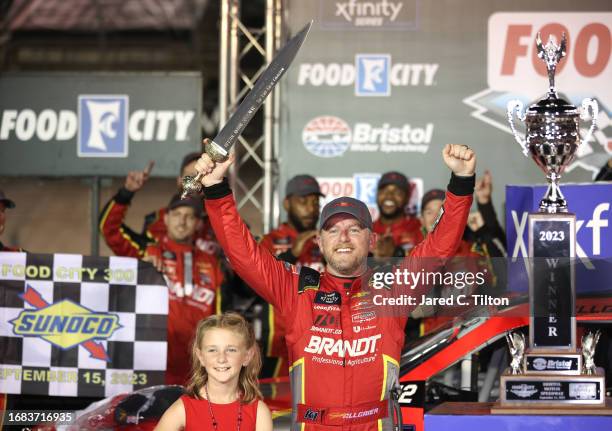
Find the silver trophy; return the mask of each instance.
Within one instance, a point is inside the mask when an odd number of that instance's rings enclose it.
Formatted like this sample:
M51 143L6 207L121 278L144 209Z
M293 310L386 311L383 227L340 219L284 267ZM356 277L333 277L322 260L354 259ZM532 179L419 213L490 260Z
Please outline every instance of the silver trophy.
M523 373L523 366L525 350L525 338L523 334L519 332L515 332L510 334L506 333L506 341L507 341L511 357L512 357L510 365L511 370L511 374L516 375Z
M574 160L577 149L581 141L579 130L579 117L583 120L588 119L590 107L592 123L583 141L589 141L596 126L596 121L598 114L598 105L596 101L587 98L582 101L581 114L576 107L558 96L555 87L554 78L557 65L566 52L566 38L564 33L560 45L556 45L551 36L546 46L542 45L539 32L536 41L538 56L546 63L549 81L549 90L546 96L531 106L523 114L523 103L518 100L513 100L507 103L507 117L516 141L522 146L524 156L530 155L539 167L545 172L549 185L546 193L539 206L539 212L548 213L567 212L567 203L558 185L560 179L566 167ZM515 113L519 119L526 123L526 139L522 138L516 130L513 119Z
M595 333L590 332L582 337L582 342L583 368L583 374L590 375L596 374L596 368L593 357L594 357L596 346L598 342L601 335L601 333L598 329Z

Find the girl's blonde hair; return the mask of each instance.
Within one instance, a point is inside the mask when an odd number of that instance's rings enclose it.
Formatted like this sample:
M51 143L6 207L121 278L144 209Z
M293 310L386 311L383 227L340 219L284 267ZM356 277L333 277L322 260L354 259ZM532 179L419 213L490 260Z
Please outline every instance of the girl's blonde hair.
M257 377L262 366L262 362L260 350L257 344L252 326L239 314L234 312L228 312L218 315L214 315L202 320L198 323L194 340L192 344L192 368L191 377L186 388L188 394L196 398L200 398L200 391L205 385L208 379L207 371L201 364L197 355L197 350L199 350L206 332L215 328L227 329L241 336L245 340L246 349L253 349L253 356L248 365L240 370L238 385L241 395L241 401L244 403L249 403L254 400L263 398L259 388Z

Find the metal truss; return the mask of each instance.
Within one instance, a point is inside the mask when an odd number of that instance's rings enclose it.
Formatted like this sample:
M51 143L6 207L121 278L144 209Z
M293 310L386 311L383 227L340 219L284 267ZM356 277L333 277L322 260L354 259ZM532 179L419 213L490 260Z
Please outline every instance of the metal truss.
M280 44L282 31L281 0L266 0L265 23L262 28L250 28L241 21L240 14L241 0L222 0L221 7L219 85L219 97L220 125L224 124L272 59ZM230 176L239 209L256 210L248 218L253 229L268 232L272 226L277 224L279 217L279 197L274 186L278 179L276 162L278 145L279 91L278 86L264 104L263 115L256 115L236 144L236 152L237 158ZM245 67L247 57L250 68ZM253 57L258 57L259 61L253 61ZM255 62L258 66L252 67Z

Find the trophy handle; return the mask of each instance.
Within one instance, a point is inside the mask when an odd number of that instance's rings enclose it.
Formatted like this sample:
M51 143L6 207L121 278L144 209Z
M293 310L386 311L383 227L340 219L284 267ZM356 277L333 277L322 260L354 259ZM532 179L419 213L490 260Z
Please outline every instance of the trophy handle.
M598 109L598 103L594 99L587 98L582 101L582 107L580 117L582 120L586 120L589 109L591 109L591 116L592 120L591 125L587 133L587 134L583 140L583 142L588 142L591 138L594 131L597 125Z
M525 139L521 138L515 127L513 119L514 114L516 111L517 118L522 121L526 120L525 119L525 113L523 113L523 103L519 100L510 100L507 105L507 116L511 129L516 141L521 147L525 156L528 156L528 148Z

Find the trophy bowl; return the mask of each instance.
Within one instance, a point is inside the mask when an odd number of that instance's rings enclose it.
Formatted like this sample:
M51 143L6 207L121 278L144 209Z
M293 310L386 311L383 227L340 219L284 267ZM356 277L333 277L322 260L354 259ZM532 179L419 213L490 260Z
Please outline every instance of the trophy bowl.
M598 113L598 106L595 100L589 99L583 99L581 112L573 105L558 96L554 84L554 74L558 63L565 54L566 39L564 34L560 46L555 45L551 37L546 46L542 45L539 33L536 42L539 57L546 61L549 79L549 91L546 96L533 104L523 114L523 103L518 100L511 100L507 106L507 117L516 140L521 146L525 155L530 156L546 175L549 186L547 191L539 206L539 211L547 213L567 212L567 203L558 185L560 179L567 166L571 164L575 158L578 147L581 143L579 118L586 120L590 112L592 119L591 125L583 141L589 141L596 126L596 120ZM515 127L513 118L516 113L517 118L525 123L526 131L525 139L521 137Z

